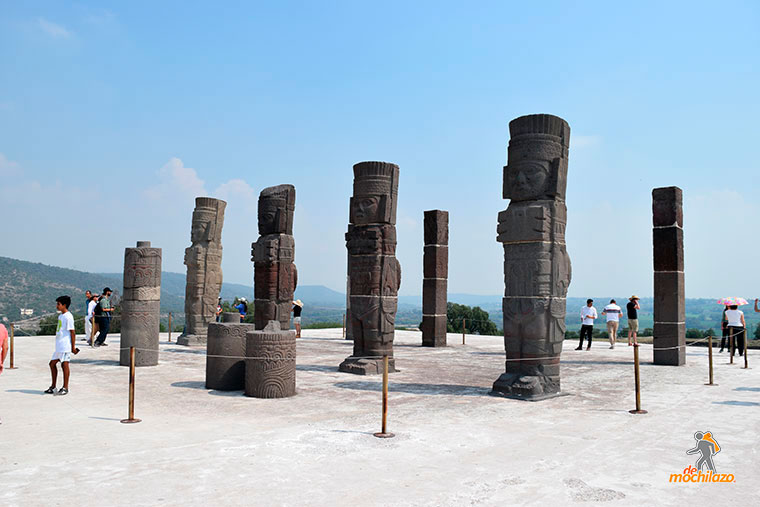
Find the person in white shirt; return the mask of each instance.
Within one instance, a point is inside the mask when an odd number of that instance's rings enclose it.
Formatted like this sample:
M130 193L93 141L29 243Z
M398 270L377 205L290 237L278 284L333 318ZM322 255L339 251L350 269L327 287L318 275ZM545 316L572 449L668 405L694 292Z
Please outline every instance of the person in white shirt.
M586 306L582 307L580 311L580 315L582 322L580 333L580 339L579 346L574 350L582 350L584 337L588 335L588 345L586 350L589 350L591 346L594 320L598 317L596 309L593 306L593 299L588 299Z
M97 332L97 326L94 322L94 310L98 303L99 296L97 294L92 296L88 304L86 317L85 318L85 337L88 344L92 346L94 336Z
M52 382L50 387L44 392L48 394L53 394L64 395L68 394L68 387L70 370L69 369L70 355L79 353L79 349L75 347L76 334L73 316L69 310L71 299L69 296L61 296L56 299L56 310L61 313L58 318L56 334L56 348L49 364L51 372ZM63 387L58 391L56 391L57 377L57 363L60 362L63 373Z
M611 299L609 304L603 310L602 314L606 316L607 330L610 343L610 349L614 349L616 341L619 324L619 320L622 313L622 308L616 304L616 300Z
M729 330L729 337L733 339L729 343L729 344L733 343L732 348L732 355L736 353L737 349L740 356L743 355L744 349L745 330L746 326L744 314L741 310L738 310L738 305L732 305L725 313L727 321L727 325Z

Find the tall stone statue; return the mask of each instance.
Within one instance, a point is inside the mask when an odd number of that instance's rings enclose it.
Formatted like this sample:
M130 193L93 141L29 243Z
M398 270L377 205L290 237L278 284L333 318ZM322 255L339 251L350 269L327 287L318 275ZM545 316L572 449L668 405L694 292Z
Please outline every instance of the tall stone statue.
M252 244L252 260L254 264L254 319L255 329L261 330L271 321L279 321L281 329L286 330L290 328L290 315L294 294L297 284L297 270L294 262L294 250L293 223L296 193L293 185L281 185L265 188L260 194L258 204L258 228L260 236L257 242Z
M129 347L135 346L135 366L154 366L158 364L159 348L160 304L162 254L161 248L152 248L150 241L138 241L135 248L126 248L123 277L124 294L122 300L121 341L120 364L128 367L130 363L130 354Z
M389 371L396 371L393 356L394 327L398 301L397 295L401 280L401 267L395 256L396 244L396 213L398 190L399 166L383 162L361 162L353 166L354 175L353 196L350 202L350 216L346 241L348 253L350 308L350 323L354 346L353 355L345 359L339 367L340 371L358 374L372 374L381 373L383 368L382 356L389 355Z
M216 307L223 280L221 265L222 257L222 248L221 239L226 201L207 197L198 197L193 215L191 233L191 246L185 250L185 264L187 268L185 307L186 330L176 341L181 345L206 344L208 324L215 320Z
M566 295L571 279L571 265L565 244L566 212L565 198L570 130L568 123L556 116L541 114L519 117L509 123L510 137L508 151L508 164L504 167L503 184L503 197L511 200L508 208L498 214L498 241L504 244L505 296L503 300L506 370L493 385L493 394L534 400L550 397L560 392L560 357L565 333Z
M685 289L684 268L682 190L678 187L663 187L652 190L653 206L653 254L654 276L654 352L654 364L683 366L686 362L685 345L686 326L685 321Z
M441 347L447 345L447 298L449 215L448 211L436 210L424 211L423 289L422 346Z

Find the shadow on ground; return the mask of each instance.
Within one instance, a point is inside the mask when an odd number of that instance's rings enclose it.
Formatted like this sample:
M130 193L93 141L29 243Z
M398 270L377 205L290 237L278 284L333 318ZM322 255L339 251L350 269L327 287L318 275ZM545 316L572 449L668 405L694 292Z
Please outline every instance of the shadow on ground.
M39 395L43 395L47 394L45 393L41 390L19 389L9 389L11 390L6 390L6 392L11 393L20 393L27 394Z
M338 366L316 365L297 365L295 369L299 371L318 372L338 372Z
M731 400L726 400L728 401L713 402L713 404L725 405L736 406L760 406L760 403L756 402L743 401Z
M70 363L77 364L90 364L97 365L116 366L120 366L120 361L116 360L104 359L72 359Z
M426 395L446 395L469 396L487 396L490 389L482 387L447 384L396 383L391 383L389 386L389 392L395 392ZM336 387L353 390L370 391L380 392L382 389L382 382L377 382L358 381L360 382L339 382L334 384Z

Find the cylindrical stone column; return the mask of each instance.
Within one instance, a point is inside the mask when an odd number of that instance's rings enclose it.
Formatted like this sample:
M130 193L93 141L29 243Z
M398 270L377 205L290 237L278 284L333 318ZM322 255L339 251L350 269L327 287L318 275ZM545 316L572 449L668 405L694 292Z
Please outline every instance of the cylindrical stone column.
M254 329L253 324L241 323L239 312L224 312L222 316L222 322L214 322L209 324L207 338L206 375L206 388L225 391L243 390L245 385L245 371L246 333Z
M447 316L448 241L448 212L439 210L424 211L423 297L422 340L422 346L440 347L446 346Z
M261 331L249 331L246 336L245 385L245 396L261 398L280 398L294 396L296 392L296 331L275 331L263 330Z
M135 347L135 366L153 366L158 364L159 347L160 297L161 268L162 252L160 248L152 248L150 241L138 241L135 248L126 248L123 279L124 293L121 306L121 339L120 362L121 366L129 366L130 362L129 347Z

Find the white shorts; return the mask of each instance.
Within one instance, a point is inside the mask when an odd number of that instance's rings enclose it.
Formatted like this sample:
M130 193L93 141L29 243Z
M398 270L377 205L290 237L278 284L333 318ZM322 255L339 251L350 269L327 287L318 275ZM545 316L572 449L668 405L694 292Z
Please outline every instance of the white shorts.
M52 360L60 360L60 362L70 362L71 354L70 352L61 352L55 351L51 359Z
M300 324L301 322L301 318L300 316L298 317L294 317L293 321L294 323L295 324Z

